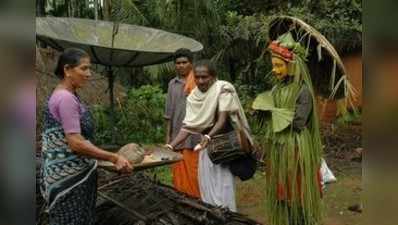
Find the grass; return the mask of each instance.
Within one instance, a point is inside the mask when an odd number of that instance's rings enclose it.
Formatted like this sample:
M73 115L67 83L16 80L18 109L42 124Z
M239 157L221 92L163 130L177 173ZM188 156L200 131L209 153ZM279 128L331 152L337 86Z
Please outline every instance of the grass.
M350 167L346 167L343 172L334 171L337 178L337 182L327 185L324 195L325 216L323 225L360 225L362 219L361 214L349 211L348 206L361 203L361 168L359 162L356 166ZM267 225L267 218L265 210L265 188L266 182L264 173L259 171L255 174L254 178L244 182L238 181L236 183L236 195L238 211L259 222Z
M257 171L253 178L249 180L243 182L236 178L236 199L238 210L238 212L246 215L252 219L264 224L266 223L265 206L265 188L266 182L264 173L260 171Z

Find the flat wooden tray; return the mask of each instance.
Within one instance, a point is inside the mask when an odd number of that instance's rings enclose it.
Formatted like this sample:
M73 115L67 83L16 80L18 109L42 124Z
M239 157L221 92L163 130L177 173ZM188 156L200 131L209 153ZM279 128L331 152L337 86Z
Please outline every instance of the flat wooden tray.
M150 147L144 148L145 152L145 155L142 161L138 163L134 163L134 171L137 171L165 165L174 163L179 161L182 160L182 156L180 153L174 152L165 148L158 146L152 146L154 147ZM114 164L108 161L102 161L98 160L98 166L107 170L114 171L116 171Z

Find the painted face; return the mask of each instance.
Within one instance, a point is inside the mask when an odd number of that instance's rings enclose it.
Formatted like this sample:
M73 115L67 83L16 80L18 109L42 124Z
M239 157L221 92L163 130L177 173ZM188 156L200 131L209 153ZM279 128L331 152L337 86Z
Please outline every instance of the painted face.
M175 67L177 72L179 76L186 77L192 69L192 64L187 57L180 57L175 60Z
M205 66L199 66L194 68L194 76L195 82L198 88L201 92L206 92L211 86L214 83L215 79L209 72L207 67Z
M71 68L67 68L65 72L66 76L66 78L71 80L72 85L76 88L80 88L84 86L84 85L91 76L91 65L90 58L88 57L84 57L80 59L80 63L78 66Z
M281 59L277 57L272 57L272 72L277 79L279 80L283 80L288 74L288 63Z

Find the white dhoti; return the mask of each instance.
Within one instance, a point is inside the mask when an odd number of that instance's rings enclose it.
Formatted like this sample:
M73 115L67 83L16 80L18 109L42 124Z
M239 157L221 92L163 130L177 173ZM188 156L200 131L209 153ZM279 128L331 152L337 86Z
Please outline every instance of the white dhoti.
M200 152L199 157L199 166L198 170L199 176L198 175L200 192L202 201L217 206L227 207L232 211L236 212L235 193L234 177L228 167L220 166L222 165L213 164L208 156L207 149L205 149Z

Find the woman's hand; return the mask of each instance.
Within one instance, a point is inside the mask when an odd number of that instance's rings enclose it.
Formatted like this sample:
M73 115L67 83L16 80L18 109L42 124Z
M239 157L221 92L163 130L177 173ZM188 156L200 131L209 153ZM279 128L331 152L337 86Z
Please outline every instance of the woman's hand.
M114 162L113 162L116 168L116 170L122 173L131 173L133 168L133 165L123 156L116 154L115 153L115 158Z
M171 151L174 151L174 147L173 146L169 144L166 144L163 146Z

